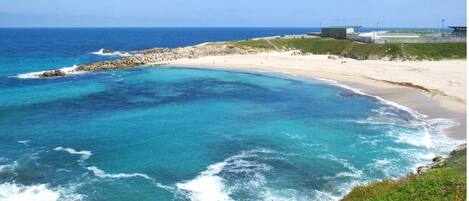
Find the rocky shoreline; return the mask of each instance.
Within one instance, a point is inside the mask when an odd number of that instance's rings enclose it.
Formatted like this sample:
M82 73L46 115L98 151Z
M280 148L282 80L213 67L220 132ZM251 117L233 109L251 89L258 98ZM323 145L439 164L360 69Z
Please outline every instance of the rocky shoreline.
M429 164L422 166L418 167L417 170L417 175L420 175L430 170L441 167L447 162L448 158L449 158L456 155L457 154L462 151L466 151L467 144L464 143L464 144L459 145L458 147L451 151L448 157L446 158L445 158L441 156L437 156L432 159L433 162Z
M211 43L205 43L198 45L179 48L156 48L137 51L127 51L131 56L113 60L98 62L90 64L80 65L75 68L75 71L100 71L131 68L137 66L161 64L173 60L185 58L194 58L206 56L217 56L233 54L252 54L262 52L258 49L236 47L223 42L215 42ZM43 78L58 77L65 76L67 73L59 69L56 70L46 71L38 75L39 77ZM108 53L112 53L114 50L104 49Z

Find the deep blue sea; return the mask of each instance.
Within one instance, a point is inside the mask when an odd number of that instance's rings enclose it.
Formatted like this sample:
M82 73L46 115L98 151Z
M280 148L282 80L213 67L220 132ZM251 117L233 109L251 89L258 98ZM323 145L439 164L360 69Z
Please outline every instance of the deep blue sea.
M367 96L329 81L264 73L167 67L138 68L101 72L91 72L50 79L25 79L16 75L117 58L93 54L102 48L117 50L134 50L156 47L179 47L211 41L237 40L255 37L289 34L299 34L318 30L314 28L75 28L63 29L0 29L0 201L53 201L58 200L111 201L196 200L211 201L240 200L338 200L355 185L388 178L396 178L412 172L419 165L429 163L434 156L448 153L458 142L444 137L442 129L454 123L449 119L427 119L422 115L375 97Z

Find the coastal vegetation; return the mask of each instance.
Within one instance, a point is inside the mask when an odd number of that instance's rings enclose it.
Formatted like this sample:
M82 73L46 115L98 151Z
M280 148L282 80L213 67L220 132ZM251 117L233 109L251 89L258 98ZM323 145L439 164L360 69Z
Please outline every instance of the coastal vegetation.
M307 37L305 38L283 38L269 39L249 40L232 42L233 46L242 47L259 48L267 50L297 50L302 53L323 54L329 54L362 60L369 59L411 60L431 60L454 59L466 59L466 43L430 43L408 44L391 43L387 44L372 44L356 42L348 40L341 40L328 38L314 37L315 38Z
M441 163L420 174L413 174L398 180L392 180L390 179L379 182L372 183L368 185L360 186L355 187L342 201L364 201L409 200L419 201L422 200L438 200L459 201L466 200L466 148L461 150L452 152L449 158L445 160Z

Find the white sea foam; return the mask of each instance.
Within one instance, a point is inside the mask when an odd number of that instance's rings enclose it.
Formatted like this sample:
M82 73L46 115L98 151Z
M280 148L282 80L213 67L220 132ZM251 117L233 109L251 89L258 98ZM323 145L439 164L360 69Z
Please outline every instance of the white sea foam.
M12 172L18 167L18 163L19 162L15 161L11 164L0 165L0 174L8 172Z
M30 146L29 145L30 140L21 140L17 142L24 145L26 146Z
M372 116L365 120L357 121L357 123L378 124L384 124L404 126L417 129L419 132L400 132L392 128L388 135L396 138L396 142L409 144L410 145L426 148L428 152L438 155L444 155L448 153L457 146L465 142L465 140L457 140L449 138L444 134L444 130L459 125L459 123L454 120L450 119L437 118L433 119L428 119L428 116L420 113L410 108L382 98L378 96L373 96L365 93L360 90L339 83L333 80L323 79L319 78L319 80L350 90L355 93L373 97L385 104L392 107L383 107L378 110L373 110L378 114L373 116ZM396 108L408 112L413 118L408 119L407 121L403 120L399 116L394 108ZM429 155L430 153L425 154Z
M327 192L318 190L313 190L314 197L315 198L310 200L325 201L336 201L341 199L341 196L337 196L332 194L331 192Z
M0 200L7 201L27 201L25 200L32 201L55 201L59 199L60 195L59 193L48 189L46 185L43 184L30 186L22 186L14 184L6 183L4 184L0 184Z
M444 134L445 129L458 125L459 123L453 120L440 118L430 119L412 118L405 120L399 117L396 113L384 112L385 109L373 110L377 115L369 116L366 120L356 121L360 123L382 125L391 125L394 127L389 127L387 134L388 137L394 138L396 142L424 148L431 152L440 155L447 154L458 145L464 143L464 141L460 140L451 139Z
M85 168L90 171L97 177L101 178L122 179L136 177L140 177L150 181L151 182L158 187L166 190L170 192L177 193L174 188L170 186L164 185L158 182L153 178L145 174L139 173L119 173L113 174L107 173L103 170L95 166L90 166Z
M196 201L225 201L232 200L230 194L238 187L234 186L229 187L225 185L225 181L219 174L223 171L233 174L252 174L252 180L248 181L248 183L244 183L244 185L250 185L254 187L262 185L264 180L263 176L258 174L259 172L271 170L271 167L265 164L259 164L252 161L248 161L247 158L258 157L260 154L271 153L271 151L266 149L253 149L255 150L244 151L228 158L223 161L208 166L206 170L202 172L194 179L181 183L175 184L178 189L188 193L191 200Z
M292 140L299 140L303 139L303 136L299 134L295 134L287 132L281 132L284 134Z
M351 163L344 159L338 158L331 154L324 154L317 157L329 160L334 161L342 165L347 171L340 172L331 177L326 175L323 179L327 179L333 182L339 178L346 178L350 179L345 182L338 183L333 183L334 189L326 190L314 190L314 200L329 200L334 201L339 200L348 193L350 192L353 187L357 185L365 184L370 181L368 181L363 172L363 170L357 168Z
M53 188L48 187L48 185L44 184L31 185L27 186L19 184L9 183L0 184L0 200L5 201L56 201L60 200L67 201L78 201L83 199L83 195L75 194L70 189L62 188L61 187Z
M226 161L210 165L206 170L202 172L194 179L184 183L178 183L176 188L190 192L190 199L194 201L225 201L232 200L229 195L231 193L225 188L223 179L216 175L222 171L223 167L227 165Z
M399 161L395 159L389 159L385 158L383 159L373 159L373 163L368 164L367 167L369 171L374 172L381 172L385 178L389 178L394 179L400 176L404 168L399 165Z
M348 177L356 179L361 179L363 176L363 171L358 169L352 164L347 161L348 160L337 158L336 156L329 154L325 155L320 155L317 157L321 158L331 160L336 162L340 164L344 167L350 171L344 172L340 172L335 175L335 177Z
M114 56L125 57L136 56L133 54L131 54L127 52L123 52L117 51L108 52L104 53L105 49L100 49L99 51L93 52L91 53L93 54L103 56Z
M50 72L55 71L55 70L51 70L49 71L41 71L33 72L29 73L19 74L15 76L16 78L25 79L34 79L41 78L41 75L46 72ZM78 71L77 68L79 66L75 65L74 66L61 68L56 70L59 70L63 72L67 75L78 74L84 73L84 71Z
M133 173L129 174L125 173L109 174L95 166L86 167L86 169L90 171L96 176L102 178L113 178L117 179L122 178L141 177L145 179L152 180L153 180L152 178L145 174L139 173Z
M72 148L57 147L53 149L55 150L53 151L61 151L66 152L73 155L79 155L81 156L79 160L77 161L82 162L83 162L88 159L92 156L92 152L90 151L85 151L87 150L81 151L76 151L76 150Z
M357 94L373 97L383 103L408 112L412 115L419 118L424 118L428 116L423 114L422 114L410 108L399 104L392 101L387 100L382 98L381 97L368 94L358 89L351 87L347 85L341 84L334 80L327 79L321 78L314 78L320 80L321 80L325 82L342 88L347 89Z
M98 168L99 167L93 166L85 167L85 161L91 157L93 155L91 151L76 151L76 150L72 148L57 147L53 149L56 151L61 151L66 152L73 155L80 155L80 159L78 161L80 166L81 166L89 171L91 171L96 177L103 178L108 178L119 179L123 178L140 177L146 179L150 181L158 187L166 190L171 192L175 192L174 187L168 186L162 184L157 182L156 180L145 174L139 173L131 173L129 174L125 173L121 173L113 174L107 173L103 170ZM61 169L58 171L63 171L67 172L71 170Z
M405 172L416 172L416 171L418 167L429 163L437 154L434 153L429 151L425 152L417 148L416 149L402 148L387 147L386 150L394 152L398 154L403 158L404 158L414 164L412 167L407 167L407 171Z
M293 201L291 200L298 201L304 201L319 200L323 201L332 200L330 199L316 199L318 198L315 194L307 193L300 192L293 189L289 189L277 190L267 188L263 191L259 193L259 200L268 201Z

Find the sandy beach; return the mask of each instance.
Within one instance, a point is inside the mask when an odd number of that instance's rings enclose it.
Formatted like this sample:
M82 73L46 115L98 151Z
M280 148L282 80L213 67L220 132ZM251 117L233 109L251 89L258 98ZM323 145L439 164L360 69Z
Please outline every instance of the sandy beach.
M374 60L356 60L324 55L297 55L291 52L270 52L258 54L215 56L210 56L195 58L187 58L170 61L167 66L176 66L249 70L280 73L298 76L311 77L335 80L339 83L358 89L367 94L380 97L408 107L431 118L446 118L456 120L460 125L451 128L446 131L447 135L456 139L466 139L466 60L420 61L396 61Z

